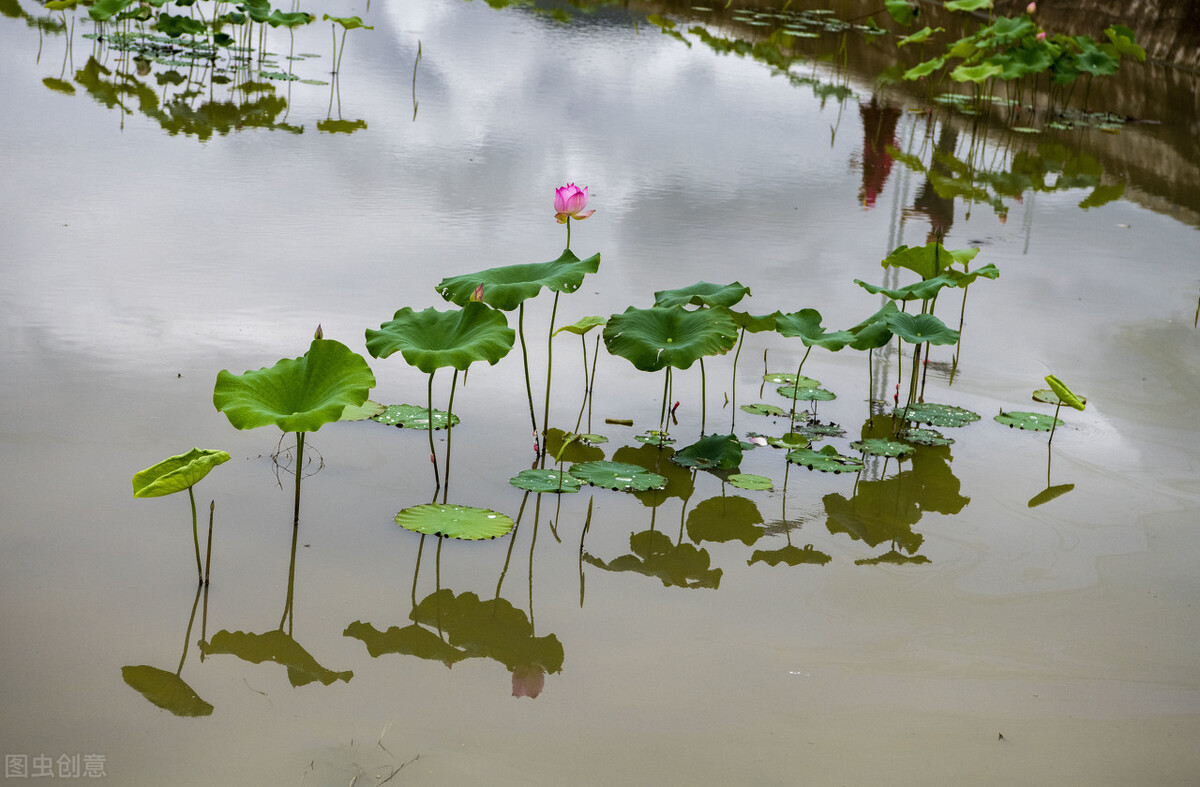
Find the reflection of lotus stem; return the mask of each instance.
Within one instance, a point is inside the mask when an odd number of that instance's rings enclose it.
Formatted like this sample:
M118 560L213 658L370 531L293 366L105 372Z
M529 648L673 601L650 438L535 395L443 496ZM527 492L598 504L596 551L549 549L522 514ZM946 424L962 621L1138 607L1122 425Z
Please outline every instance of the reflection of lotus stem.
M533 433L535 440L538 438L538 431L531 389L527 348L523 330L524 304L523 301L518 308L518 335L520 340L522 351L522 355L529 408Z
M703 358L699 358L699 362L701 374L701 437L705 432L706 410L706 378Z
M792 401L791 410L789 414L789 424L793 424L796 407L796 403L798 399L799 381L803 365L812 349L812 345L808 345L805 353L801 360L796 373L796 378L793 382ZM791 431L791 426L788 430Z
M436 499L436 489L440 488L441 486L433 439L433 419L432 396L434 372L431 371L428 382L427 407L428 426L427 430L430 452L430 460L434 467L435 479L435 501Z
M182 672L191 639L191 633L197 608L200 600L201 593L201 589L198 585L185 636L185 644L178 667L175 674L179 676Z
M210 512L207 544L203 584L208 585L211 566L211 555L212 541L213 525L215 509L215 500L210 501Z
M546 449L546 430L548 430L551 392L552 357L552 341L558 301L560 293L556 291L555 293L547 341L547 370L541 445L541 459L544 467L544 461Z
M584 573L583 568L584 544L584 540L589 529L592 515L594 500L594 496L589 499L589 504L587 513L581 533L578 567L579 572L580 602L580 608L583 608L584 596Z
M531 539L529 558L529 570L528 583L529 605L530 632L532 637L534 630L533 591L533 562L540 517L540 506L542 495L538 493L535 500L534 527Z
M450 472L450 452L452 435L453 417L453 400L457 381L458 369L456 368L453 374L448 407L447 429L446 474L445 486L443 492L443 504L447 503Z
M297 448L295 468L294 524L294 528L298 527L300 507L300 495L302 468L303 453L305 432L297 432Z
M733 374L731 386L731 420L730 433L733 434L735 430L736 414L737 409L736 404L736 393L737 377L736 373L737 363L744 340L745 332L745 328L741 328L739 332L739 338L733 361Z
M495 598L499 599L503 582L505 578L511 559L516 539L516 533L523 515L528 499L530 492L526 491L522 497L522 501L509 538L509 546L506 554L506 558L496 586Z
M193 490L193 487L188 487L189 497L191 508L195 551L198 573L198 583L203 584L203 576L198 539L197 516Z

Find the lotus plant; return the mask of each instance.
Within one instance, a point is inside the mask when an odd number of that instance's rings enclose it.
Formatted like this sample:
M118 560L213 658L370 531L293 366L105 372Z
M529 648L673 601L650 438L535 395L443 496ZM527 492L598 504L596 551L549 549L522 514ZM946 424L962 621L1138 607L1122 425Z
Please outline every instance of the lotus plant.
M593 214L595 210L585 210L588 200L588 187L578 188L573 182L556 189L554 204L557 222L566 224L567 230L567 237L566 248L570 249L570 219L584 220Z
M230 456L226 451L193 448L187 453L170 457L135 474L132 479L133 493L135 498L166 496L186 489L191 503L193 533L199 584L206 584L207 578L202 568L198 538L197 518L193 487L215 467L229 460ZM209 547L211 551L211 520L210 516Z

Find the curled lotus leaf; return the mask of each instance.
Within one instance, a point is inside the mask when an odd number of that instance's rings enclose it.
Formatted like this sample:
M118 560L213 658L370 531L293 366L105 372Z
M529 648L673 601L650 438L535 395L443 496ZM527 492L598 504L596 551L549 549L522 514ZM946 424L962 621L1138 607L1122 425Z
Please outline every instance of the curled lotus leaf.
M818 451L808 448L795 449L789 452L786 459L792 463L822 472L831 472L837 474L843 472L855 472L863 469L864 463L859 459L842 455L832 446L826 446Z
M281 360L275 366L235 375L226 370L219 371L214 389L213 402L217 410L224 412L232 425L239 430L275 424L284 432L306 432L318 430L323 424L338 421L347 406L360 406L367 400L368 392L376 383L374 375L364 359L338 341L314 338L307 353L299 358Z
M931 279L947 271L954 264L967 265L979 252L979 247L959 250L949 250L936 241L923 246L913 247L902 245L893 250L881 263L882 267L903 267L916 273L923 279Z
M492 539L506 535L514 528L514 522L509 516L492 510L453 504L430 503L409 507L397 513L394 521L405 529L422 534L442 536L463 540L475 540Z
M822 315L815 309L807 308L791 313L776 313L776 331L785 337L799 337L806 346L819 346L834 352L839 351L853 340L854 336L849 331L836 331L830 332L820 325Z
M849 447L872 456L899 457L907 456L915 451L913 446L900 442L879 438L868 438L863 440L852 442Z
M525 300L537 296L543 288L562 293L572 293L581 286L586 274L597 272L600 261L600 254L581 260L569 250L565 250L557 260L539 263L519 264L488 269L474 273L451 277L442 280L436 288L443 298L460 306L468 304L478 289L482 287L482 303L505 312L515 309Z
M684 467L693 467L701 469L710 469L729 470L736 469L741 463L743 452L739 440L732 434L714 434L703 437L696 442L677 451L670 460Z
M509 328L503 313L480 302L467 302L461 309L444 312L431 308L418 312L406 307L396 312L392 320L381 325L379 330L366 329L366 346L371 355L383 359L397 351L401 352L406 362L431 375L439 368L452 367L464 372L473 362L482 361L494 365L512 349L516 338L515 331Z
M702 357L725 353L732 349L737 337L737 328L728 310L717 308L689 311L680 306L656 307L646 309L629 308L624 312L610 317L604 330L603 336L606 347L611 354L626 358L640 371L656 371L669 367L686 369Z
M1038 402L1052 405L1067 404L1058 398L1052 389L1038 389L1033 392L1032 396L1032 400ZM1082 403L1086 405L1086 398L1082 396L1077 396L1078 400Z
M613 461L601 460L573 465L570 469L570 474L581 481L599 487L620 491L647 491L666 488L666 478L636 465Z
M960 427L979 420L980 416L974 412L955 406L931 403L917 403L904 407L896 408L893 414L909 422L925 424L942 427Z
M887 324L886 318L891 314L900 311L893 300L888 300L881 309L849 330L854 337L849 346L856 350L869 350L886 346L894 335Z
M701 281L688 287L655 292L655 306L691 306L722 307L729 308L741 301L743 297L750 295L750 289L737 282L726 285L719 285Z
M356 16L344 17L335 17L328 14L323 14L323 21L330 21L340 25L347 30L361 28L369 30L374 30L373 26L365 25L360 17Z
M553 335L557 335L565 331L581 336L592 330L593 328L602 326L607 322L603 317L595 316L586 316L571 324L562 326L555 330Z
M959 339L959 331L950 328L939 318L932 314L913 314L902 312L896 312L887 316L884 321L889 329L903 340L914 344L927 343L938 345L955 344Z
M515 477L509 479L509 483L517 488L536 493L571 493L578 492L582 486L582 482L568 473L557 469L542 469L534 468L521 470Z
M1053 392L1062 403L1077 410L1082 411L1085 409L1085 400L1072 392L1063 382L1053 375L1045 376L1045 380Z
M133 493L135 498L145 498L169 495L190 488L200 481L216 466L229 461L230 455L225 451L194 448L187 453L170 457L135 474L132 479Z
M776 313L764 315L755 315L745 312L731 311L734 321L738 328L751 333L758 333L772 331L776 331Z
M428 407L408 404L388 405L381 413L370 418L381 424L411 429L426 430L430 429L430 411ZM437 430L456 425L461 422L458 416L442 410L432 409L432 429Z
M917 300L929 300L936 296L943 288L956 286L955 280L948 275L944 274L929 279L925 279L899 288L888 288L868 283L856 278L854 282L871 294L882 294L892 300L908 301ZM851 328L851 332L857 336L858 332Z
M1011 428L1034 431L1050 431L1057 425L1062 425L1062 421L1050 415L1038 413L1015 411L1007 411L996 415L994 420Z

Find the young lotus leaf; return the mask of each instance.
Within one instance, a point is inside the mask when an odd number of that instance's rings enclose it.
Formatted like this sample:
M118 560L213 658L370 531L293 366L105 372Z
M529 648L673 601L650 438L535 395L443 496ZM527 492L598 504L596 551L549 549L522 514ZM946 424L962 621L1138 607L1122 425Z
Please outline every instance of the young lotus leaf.
M427 407L408 404L388 405L383 412L370 418L380 423L403 428L426 430L430 428L429 416L430 412ZM445 411L434 409L432 413L433 419L432 429L438 430L457 425L460 421L459 417Z
M377 417L383 414L388 408L384 405L369 399L359 406L348 405L344 409L340 420L349 422L366 420Z
M784 383L793 384L800 388L819 387L821 382L806 376L797 377L796 373L782 372L764 374L763 381L770 383Z
M763 403L755 403L757 404L741 405L740 409L751 414L777 417L786 415L788 412L777 406Z
M848 345L854 350L870 350L886 346L894 335L887 324L887 317L891 314L900 312L894 301L888 300L881 309L855 326L848 330L855 337Z
M730 311L738 328L751 333L758 333L770 331L775 331L777 326L776 319L776 313L764 315L753 315L747 312Z
M284 432L308 432L318 430L323 424L338 421L347 406L360 406L367 400L368 392L377 382L365 360L344 345L334 340L314 339L307 353L299 358L282 360L272 367L235 375L224 369L218 373L212 401L217 410L224 412L232 425L239 430L275 424Z
M212 715L213 706L198 696L194 690L175 673L146 665L132 666L122 667L122 677L126 683L140 693L154 705L181 717L195 717Z
M459 505L429 503L404 509L395 516L395 522L402 527L413 532L465 540L493 539L508 534L514 527L514 521L506 515L490 510Z
M807 448L797 449L790 451L787 456L787 460L791 463L824 472L832 472L836 474L849 471L853 472L863 469L864 465L862 461L856 458L840 455L833 446L826 446L818 451Z
M581 481L599 487L620 491L640 491L660 490L666 487L666 478L636 465L625 463L602 460L573 465L570 469L570 474Z
M607 322L604 318L597 316L588 316L582 318L574 323L563 326L555 330L553 335L557 335L562 332L566 331L581 336L589 332L596 327L602 326Z
M836 399L836 395L826 389L809 387L802 387L796 388L791 385L777 387L777 391L781 396L799 401L832 401Z
M920 423L942 427L960 427L980 419L978 414L962 408L950 405L927 403L916 403L906 407L896 408L893 414L909 422Z
M701 469L712 469L729 470L736 469L740 464L743 453L740 443L733 434L724 435L715 434L703 437L697 442L679 450L671 457L671 461L685 467L693 467Z
M401 352L406 362L428 375L440 368L450 366L464 372L472 362L486 361L493 366L512 349L516 336L502 313L479 302L466 302L465 306L456 311L439 312L431 307L417 313L407 306L396 312L392 320L381 325L379 330L366 329L366 348L373 357L385 358L397 351Z
M720 308L689 311L679 306L639 309L630 306L625 312L610 317L602 335L609 353L628 359L640 371L656 371L668 367L687 369L701 357L726 353L733 347L737 337L737 328L729 312Z
M1054 427L1064 422L1050 415L1028 412L1011 411L1002 412L994 417L996 421L1011 428L1015 427L1023 430L1040 431L1051 431Z
M188 489L200 481L216 466L229 461L230 455L225 451L194 448L187 453L170 457L135 474L132 479L133 493L135 498L143 498L164 496Z
M898 288L891 289L865 282L859 279L853 281L871 294L882 294L894 301L929 300L936 296L942 288L956 286L956 281L947 274L943 274L938 276ZM857 336L860 333L853 328L849 331Z
M646 433L635 435L633 439L646 444L661 447L674 444L677 440L657 430L648 430Z
M947 438L935 430L918 428L910 428L901 431L898 436L903 440L916 445L927 446L931 447L948 445L956 442L951 438Z
M1068 404L1059 399L1052 389L1038 389L1033 392L1031 400L1046 404L1055 405ZM1076 395L1078 399L1082 404L1086 405L1086 397Z
M578 492L582 486L582 482L564 471L552 469L534 469L522 469L516 476L508 480L511 485L520 489L536 493L569 493Z
M655 306L665 307L678 305L683 306L731 307L750 294L750 289L735 281L728 285L718 285L705 282L699 282L688 287L655 292Z
M938 242L934 241L924 246L916 247L901 246L892 251L881 263L882 267L902 267L913 271L923 279L931 279L945 272L954 264L966 265L978 254L979 249L948 250Z
M828 554L814 549L813 545L809 544L802 548L790 544L776 550L755 550L747 564L751 565L760 561L774 567L782 562L793 567L803 564L823 565L831 561L832 557Z
M906 456L914 452L913 446L898 442L879 438L869 438L864 440L852 442L849 446L854 449L873 456L898 457Z
M373 26L368 26L364 24L361 18L357 16L345 17L335 17L328 14L323 14L323 21L330 21L339 24L346 30L361 28L369 30L374 30Z
M959 340L959 332L948 327L939 318L932 314L911 314L903 312L888 314L884 321L891 331L905 341L915 344L926 343L939 345L954 344Z
M1085 410L1085 400L1075 394L1060 380L1055 375L1048 375L1045 380L1061 403L1080 411Z
M945 272L941 275L948 277L954 281L954 285L960 288L965 288L981 277L994 280L999 277L999 272L994 263L989 263L976 269L968 271L960 271L956 269L952 269Z
M947 0L944 5L945 10L971 12L991 9L993 5L993 0Z
M733 486L742 489L752 491L773 491L773 483L770 478L754 474L749 474L739 473L730 475L726 480Z
M807 308L788 314L776 312L776 330L784 337L799 337L807 347L818 346L835 352L840 350L852 341L854 336L847 331L839 331L829 332L820 325L821 315L816 309Z
M599 253L582 261L568 249L557 259L549 262L511 265L443 279L436 288L443 298L462 307L472 301L472 295L482 286L482 302L496 309L507 311L515 310L524 300L537 296L543 287L557 292L572 293L580 287L586 274L597 272L600 261Z
M818 421L812 421L793 426L794 433L814 439L828 437L842 437L846 432L838 425L834 423L823 424Z

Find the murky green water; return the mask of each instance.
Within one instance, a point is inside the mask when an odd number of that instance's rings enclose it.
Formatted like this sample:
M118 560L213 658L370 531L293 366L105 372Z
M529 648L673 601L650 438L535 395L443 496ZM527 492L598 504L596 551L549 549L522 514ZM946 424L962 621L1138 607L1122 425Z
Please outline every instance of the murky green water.
M563 23L531 10L462 2L328 3L319 14L360 14L375 30L350 32L338 84L329 86L330 26L320 22L296 33L297 80L258 91L260 113L223 111L217 132L192 115L246 97L197 73L194 98L160 66L141 76L86 38L82 12L72 37L38 31L25 0L0 4L0 151L1 477L0 745L7 763L70 780L75 755L116 784L353 784L544 784L930 784L1194 784L1200 763L1191 743L1200 731L1197 427L1200 405L1196 207L1171 182L1200 159L1187 147L1196 118L1158 106L1154 123L1042 136L979 129L895 90L875 89L868 72L812 60L781 76L759 61L676 40L634 14L610 8ZM948 248L977 247L1001 278L971 285L954 379L951 348L934 348L925 397L979 412L981 421L946 433L957 442L901 463L872 461L861 476L807 472L770 447L746 452L741 469L773 479L773 492L747 492L673 467L670 495L640 498L599 489L527 500L506 481L533 458L520 356L473 368L456 395L450 499L521 517L514 537L479 543L422 541L391 520L433 494L426 435L367 423L331 424L308 436L325 467L306 480L293 565L290 475L275 473L276 429L237 431L211 404L216 372L255 369L304 352L315 326L364 355L364 334L404 306L445 308L434 287L444 276L558 257L565 233L553 219L553 189L569 181L589 186L594 217L572 224L572 250L602 256L601 270L559 303L556 324L652 305L655 291L705 281L749 285L751 313L817 308L831 328L849 328L881 305L852 281L885 282L882 257L941 228ZM201 509L217 501L211 587L197 600L184 498L133 499L132 473L195 445L233 455L196 488ZM591 428L606 435L605 458L651 455L632 436L659 423L663 380L609 354L600 358ZM1034 160L1055 188L968 202L936 193L925 175L883 153L882 141L928 163L936 149L983 172L1009 173ZM847 453L868 415L866 357L815 349L803 369L839 396L818 410L848 433L829 442ZM737 403L786 403L760 375L796 369L801 341L753 333L738 358ZM1065 413L1049 454L1044 434L1012 431L991 420L1000 409L1039 410L1028 398L1053 373L1089 397L1086 411ZM122 668L145 665L179 675L213 711L191 719L157 708L123 679ZM707 360L707 428L782 434L783 421L734 411L725 401L733 371L730 355ZM233 633L282 630L320 665L305 673L220 652ZM579 339L555 339L552 425L573 427L583 394ZM460 646L454 656L373 655L362 632L411 625ZM424 403L426 378L397 357L372 362L378 401ZM674 376L681 445L700 435L700 380L697 367ZM526 307L537 410L552 299L544 293ZM892 399L895 356L877 356L876 398ZM658 537L687 562L645 560L644 540ZM765 555L791 544L818 562L770 565ZM937 312L956 325L961 296L951 292ZM1124 196L1085 210L1079 203L1120 188ZM862 564L892 552L927 562ZM267 46L288 52L287 32L272 30ZM444 405L449 374L434 384Z

